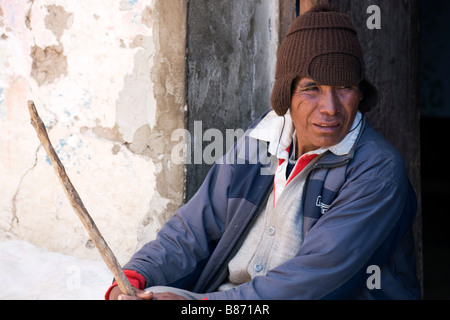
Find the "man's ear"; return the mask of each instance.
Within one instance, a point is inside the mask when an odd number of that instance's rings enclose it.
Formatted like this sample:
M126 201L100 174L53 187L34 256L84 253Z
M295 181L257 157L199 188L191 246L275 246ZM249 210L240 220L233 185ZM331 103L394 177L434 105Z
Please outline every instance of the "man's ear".
M363 114L369 111L375 107L378 102L378 91L374 85L364 78L359 84L359 88L362 94L362 99L359 106L359 109Z

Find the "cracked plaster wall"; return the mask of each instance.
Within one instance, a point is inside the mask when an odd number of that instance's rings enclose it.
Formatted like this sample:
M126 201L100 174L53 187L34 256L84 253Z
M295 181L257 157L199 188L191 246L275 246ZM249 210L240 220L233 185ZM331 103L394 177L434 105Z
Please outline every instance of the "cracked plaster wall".
M154 237L161 226L183 201L184 181L183 165L174 165L169 159L173 143L170 139L172 130L184 127L185 90L184 85L185 53L185 1L144 0L98 1L64 1L60 0L24 1L0 0L0 176L2 188L0 195L0 241L10 239L23 239L46 249L89 259L100 259L99 255L69 204L29 121L26 105L28 99L34 100L40 114L48 128L50 138L64 165L68 174L91 215L120 262L124 263L137 248Z

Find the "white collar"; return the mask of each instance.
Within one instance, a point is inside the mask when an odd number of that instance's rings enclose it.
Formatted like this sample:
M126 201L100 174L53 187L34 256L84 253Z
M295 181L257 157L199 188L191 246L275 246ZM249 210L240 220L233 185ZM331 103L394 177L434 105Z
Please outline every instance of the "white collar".
M283 159L287 160L289 156L287 149L295 138L295 128L289 111L283 116L278 116L273 110L267 114L253 130L249 133L249 137L260 140L269 142L269 153L275 156L279 159ZM311 151L305 154L321 154L329 150L336 155L345 155L349 153L355 142L360 132L362 116L360 112L358 111L351 128L348 134L336 145L326 148L321 148Z

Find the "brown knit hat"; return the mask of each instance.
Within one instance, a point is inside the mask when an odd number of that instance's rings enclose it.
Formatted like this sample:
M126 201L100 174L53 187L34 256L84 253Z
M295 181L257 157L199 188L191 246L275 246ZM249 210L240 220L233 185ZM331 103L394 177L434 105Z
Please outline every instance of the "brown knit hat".
M359 110L364 113L368 111L377 103L378 97L376 88L364 78L364 61L361 46L357 37L357 33L348 15L335 11L330 7L322 4L314 7L309 11L297 18L291 25L285 39L279 48L275 80L271 98L271 105L278 115L284 115L291 106L292 85L295 78L304 76L312 78L321 85L340 86L359 85L364 96L359 106Z

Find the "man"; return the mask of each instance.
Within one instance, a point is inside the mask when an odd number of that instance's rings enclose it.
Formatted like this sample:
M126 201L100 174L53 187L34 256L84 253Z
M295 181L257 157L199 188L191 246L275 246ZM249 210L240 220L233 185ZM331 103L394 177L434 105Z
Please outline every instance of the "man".
M357 35L348 15L337 12L325 5L318 5L293 22L279 50L275 82L271 100L273 110L265 115L252 126L249 134L229 152L222 164L215 164L195 196L168 221L158 234L157 239L145 245L124 268L140 299L420 299L420 291L415 272L415 259L412 226L417 207L415 194L408 179L400 154L365 121L364 116L377 102L377 91L364 77L364 61ZM132 299L113 285L106 294L106 298ZM238 148L256 141L259 148ZM268 152L272 161L262 161ZM269 171L272 163L276 163L274 172Z

